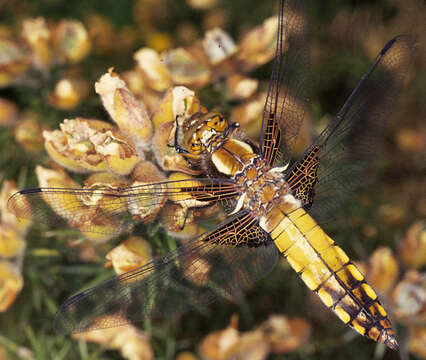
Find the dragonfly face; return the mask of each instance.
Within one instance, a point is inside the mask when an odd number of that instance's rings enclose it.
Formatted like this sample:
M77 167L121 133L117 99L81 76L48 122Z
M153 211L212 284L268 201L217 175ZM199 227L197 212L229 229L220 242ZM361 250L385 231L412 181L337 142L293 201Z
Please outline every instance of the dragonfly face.
M259 150L233 132L233 126L221 115L216 113L198 114L186 120L181 128L183 141L181 152L194 166L207 158L214 171L206 171L206 177L166 181L113 189L82 189L40 188L23 190L10 197L9 208L19 217L30 217L39 222L58 222L64 218L69 223L79 223L79 229L86 233L103 231L100 225L106 218L117 224L109 233L117 235L128 227L122 215L136 206L149 208L169 200L188 206L219 203L224 200L233 200L233 210L222 223L162 258L73 296L63 304L55 319L56 330L67 333L109 327L131 322L137 322L159 314L169 317L185 310L207 304L220 297L234 295L268 273L275 265L278 253L282 253L307 286L346 324L370 339L382 342L394 350L398 347L390 321L374 290L367 284L365 278L345 253L319 226L319 222L332 217L360 184L371 163L377 143L398 94L414 48L413 40L408 36L398 36L385 45L334 119L297 161L288 166L308 102L308 38L307 23L303 5L297 0L280 1L276 53L263 116ZM103 198L101 209L78 200L88 193ZM302 105L293 103L290 98L297 98ZM50 216L45 214L50 206Z
M185 148L190 154L197 155L201 155L206 153L210 153L221 144L228 135L230 128L227 120L219 113L210 113L204 114L198 113L186 120L183 125L184 139L184 144Z

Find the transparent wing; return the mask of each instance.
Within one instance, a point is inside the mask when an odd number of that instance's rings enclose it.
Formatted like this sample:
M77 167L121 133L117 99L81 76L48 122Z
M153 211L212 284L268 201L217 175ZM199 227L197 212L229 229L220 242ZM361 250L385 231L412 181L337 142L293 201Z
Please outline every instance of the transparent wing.
M8 209L19 218L31 219L36 223L43 223L56 228L66 225L77 228L84 233L119 235L124 232L130 230L136 219L149 220L158 213L165 202L169 200L186 208L201 207L232 199L239 196L239 188L231 181L223 179L201 179L169 181L122 188L99 188L95 189L73 188L33 188L21 190L8 199Z
M135 323L160 316L170 317L192 308L199 308L221 297L235 296L272 270L277 260L277 250L270 240L269 235L262 230L247 212L239 212L215 230L183 245L173 252L142 267L119 276L78 294L70 298L62 305L55 318L55 331L62 333L70 333L117 326L129 323ZM238 239L239 246L228 246ZM247 243L257 238L258 243Z
M292 156L292 149L297 139L307 106L309 87L308 81L309 63L308 26L304 8L300 1L295 0L279 1L279 18L276 51L262 122L262 130L260 140L262 157L272 166L278 157L281 164L287 164Z
M406 35L401 35L388 42L378 55L369 69L364 75L338 114L307 150L300 160L293 165L286 177L291 187L307 209L311 208L310 213L319 221L324 221L333 217L340 206L349 199L355 189L362 183L366 181L365 174L371 165L387 120L391 114L392 108L397 99L406 72L411 61L414 45L413 39Z

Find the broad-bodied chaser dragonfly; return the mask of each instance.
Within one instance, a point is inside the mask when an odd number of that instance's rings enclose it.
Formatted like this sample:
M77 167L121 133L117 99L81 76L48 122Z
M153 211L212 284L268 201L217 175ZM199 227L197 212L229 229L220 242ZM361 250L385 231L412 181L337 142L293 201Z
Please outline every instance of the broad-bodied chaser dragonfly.
M289 94L303 102L308 103L308 33L303 7L298 0L280 0L276 53L263 116L259 146L243 139L237 126L218 113L200 113L186 120L178 131L183 132L183 142L174 145L194 168L204 169L205 177L153 183L125 188L103 189L37 188L21 190L10 198L9 207L18 217L31 217L36 221L49 223L68 214L67 223L84 220L84 232L102 231L100 225L105 217L120 220L114 232L118 234L129 225L122 215L135 207L149 207L163 201L165 197L194 208L226 201L232 208L222 223L199 237L185 243L174 252L73 296L62 305L55 318L55 330L65 333L79 332L141 321L156 315L171 316L188 309L205 305L222 296L234 295L274 269L279 252L283 255L302 280L343 322L370 339L385 343L390 349L397 349L398 345L390 321L375 292L358 269L345 253L322 229L318 223L335 215L338 209L363 181L372 161L376 146L399 92L413 52L414 44L409 36L401 35L387 42L336 116L300 158L291 165L292 150L304 117L304 106L296 106L288 100ZM102 210L89 204L75 200L87 196L102 197Z

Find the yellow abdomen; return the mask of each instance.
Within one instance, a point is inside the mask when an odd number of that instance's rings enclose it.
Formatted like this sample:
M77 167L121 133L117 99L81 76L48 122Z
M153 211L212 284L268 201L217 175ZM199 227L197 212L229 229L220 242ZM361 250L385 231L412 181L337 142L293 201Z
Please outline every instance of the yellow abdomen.
M366 283L365 278L340 247L328 236L308 213L301 207L289 211L288 205L274 207L265 218L262 227L269 232L275 244L287 259L291 266L300 276L307 286L319 296L323 303L333 311L344 323L349 325L361 334L374 340L382 342L393 349L399 348L394 333L386 312L378 300L375 291Z

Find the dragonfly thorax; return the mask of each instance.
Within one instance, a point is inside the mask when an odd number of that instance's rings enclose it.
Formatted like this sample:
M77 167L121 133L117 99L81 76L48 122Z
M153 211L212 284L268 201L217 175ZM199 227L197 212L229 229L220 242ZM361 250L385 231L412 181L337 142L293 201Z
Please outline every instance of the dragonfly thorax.
M258 156L255 156L250 163L246 165L242 171L236 174L235 179L241 185L242 191L242 195L236 207L237 211L244 208L252 212L259 219L267 215L270 210L286 201L295 200L291 193L289 185L285 180L281 168L272 168L262 159Z

